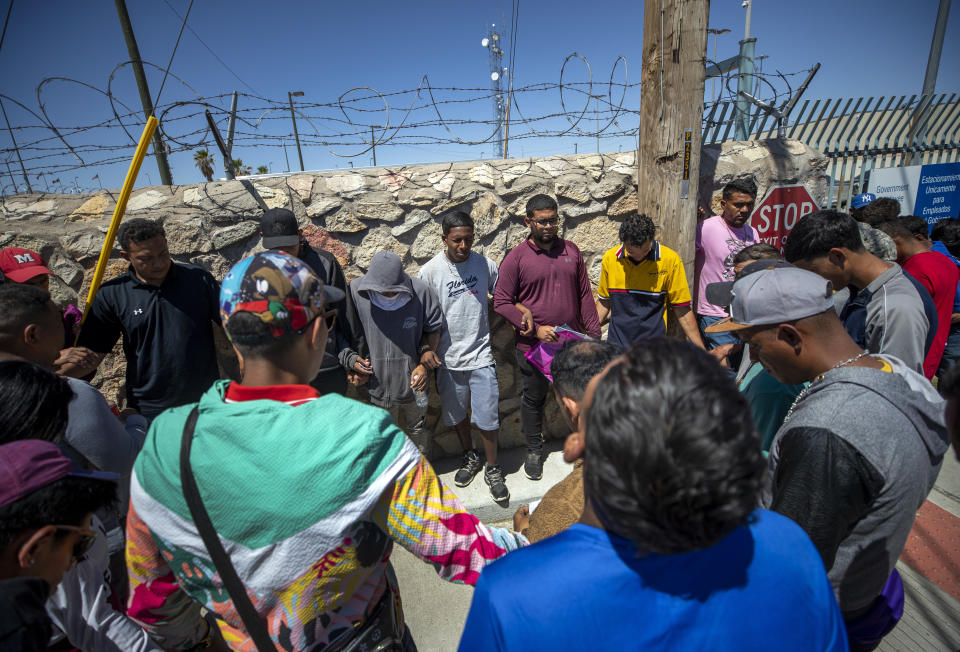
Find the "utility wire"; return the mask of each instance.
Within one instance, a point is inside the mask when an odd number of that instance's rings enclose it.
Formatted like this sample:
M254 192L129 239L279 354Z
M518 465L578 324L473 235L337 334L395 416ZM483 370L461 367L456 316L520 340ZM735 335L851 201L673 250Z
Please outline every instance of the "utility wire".
M187 23L187 19L193 6L194 0L191 0L186 13L183 18L182 24L167 66L155 101L154 102L154 107L158 104L168 75L182 36L184 28Z
M226 64L224 60L220 58L212 48L206 44L196 31L187 24L187 28L197 39L217 60L225 68L240 82L254 93L260 96L260 93L246 82ZM163 1L178 18L182 18L175 8L170 4L168 0Z
M0 51L2 51L2 47L5 37L13 5L13 0L10 1L4 22L2 33L0 33Z

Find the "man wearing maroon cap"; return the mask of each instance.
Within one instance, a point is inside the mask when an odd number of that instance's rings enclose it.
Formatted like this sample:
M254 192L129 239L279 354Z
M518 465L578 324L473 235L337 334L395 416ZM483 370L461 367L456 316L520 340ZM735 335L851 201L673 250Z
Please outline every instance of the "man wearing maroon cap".
M90 547L97 536L90 528L93 512L111 504L115 498L117 474L81 470L52 443L38 440L23 440L0 445L0 649L45 650L52 632L43 604L59 583L61 578Z

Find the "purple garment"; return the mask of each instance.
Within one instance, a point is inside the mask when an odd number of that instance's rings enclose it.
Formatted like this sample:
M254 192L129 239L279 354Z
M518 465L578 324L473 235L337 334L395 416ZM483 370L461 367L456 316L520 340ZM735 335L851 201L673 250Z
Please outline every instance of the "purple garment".
M69 304L62 314L62 320L65 336L64 348L69 348L74 346L75 339L74 328L79 325L82 319L82 313L74 304Z
M539 342L525 353L525 358L546 377L548 381L553 382L552 376L550 372L552 362L555 356L567 341L574 340L581 340L585 339L583 334L559 326L556 330L558 338L558 342Z
M890 632L902 617L904 606L904 589L901 577L898 571L894 569L886 582L882 591L868 612L856 620L846 623L848 638L851 652L867 651L875 649L885 635Z
M517 329L516 348L524 353L538 342L537 337L519 335L522 314L513 304L519 302L532 312L535 328L543 325L556 326L565 324L590 336L599 339L601 332L591 286L580 250L571 242L558 238L551 250L542 250L532 243L528 238L508 253L500 266L498 280L494 294L494 309Z

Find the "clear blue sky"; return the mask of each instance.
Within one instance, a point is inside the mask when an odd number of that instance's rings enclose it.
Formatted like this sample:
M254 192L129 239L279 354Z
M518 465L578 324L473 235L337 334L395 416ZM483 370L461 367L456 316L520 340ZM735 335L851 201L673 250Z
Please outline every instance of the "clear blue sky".
M425 74L434 87L489 88L489 63L480 41L492 23L508 23L512 2L275 2L203 0L194 3L188 24L244 82L240 81L206 49L190 30L185 31L171 70L204 98L239 90L281 104L290 90L304 91L304 103L331 103L351 87L370 86L385 94L416 88ZM819 61L823 64L806 98L916 93L921 89L938 2L808 0L803 3L754 0L751 30L765 71L798 72ZM113 67L128 58L113 1L15 0L8 30L0 55L1 92L40 113L36 87L46 77L73 78L105 91ZM627 58L630 83L640 81L643 1L610 0L595 3L520 0L514 86L558 83L564 58L577 51L590 61L596 82L605 83L619 54ZM45 85L42 98L51 121L74 146L108 145L116 150L82 152L87 168L55 172L63 187L97 188L97 173L105 187L120 187L134 146L115 124L76 134L69 128L104 123L114 119L106 97L78 84L55 82ZM190 0L127 0L143 59L165 68L181 24L171 7L183 16ZM442 125L402 133L417 143L379 146L376 153L379 165L490 158L494 146L422 142L452 137ZM291 168L298 168L288 113L278 110L267 115L258 129L243 124L233 155L249 165L283 172L287 166L278 137L287 136ZM187 149L170 157L175 183L195 183L202 179L191 158L205 127L202 116L175 120L198 110L194 105L171 111L169 125L174 136L201 131L182 140ZM595 151L594 137L533 138L525 125L514 124L510 135L528 135L510 143L511 156L528 156ZM42 187L52 179L35 179L44 166L81 164L47 131L30 129L16 132L19 142L44 140L28 165L34 185ZM743 35L745 11L738 0L713 0L709 25L733 30L719 37L718 60L734 55ZM960 7L952 7L936 90L960 92ZM307 170L349 166L320 144L310 125L298 120L301 136L315 142L303 149ZM561 112L556 89L517 96L526 118ZM491 99L441 106L449 121L493 118ZM115 98L139 114L140 106L130 66L119 70L112 84ZM322 136L336 132L334 107L303 108ZM160 105L196 98L192 91L171 77L163 90ZM38 120L9 100L4 103L13 126L36 125ZM489 127L448 124L454 134L464 140L483 138ZM241 97L240 108L253 121L269 107L264 100ZM145 160L137 186L160 182L153 156ZM391 97L391 125L401 120L413 96ZM424 95L407 123L437 119ZM630 137L609 137L600 141L602 152L634 147ZM438 91L434 96L441 101L480 97L482 91ZM582 63L571 61L564 82L586 81ZM563 117L536 122L537 129L554 131L569 126ZM17 173L16 158L0 155L1 185L9 185L5 159ZM383 111L350 115L359 122L383 122ZM152 96L156 97L163 73L147 68ZM565 94L568 110L581 111L583 94ZM124 120L136 138L142 128L142 114ZM625 113L619 120L624 131L637 128L637 116ZM639 87L628 90L625 106L639 109ZM356 145L332 148L343 155L359 152ZM371 111L382 105L371 99L356 105ZM358 167L371 164L369 153L352 160ZM5 128L0 135L0 149L11 147ZM213 100L221 119L228 100ZM275 136L273 143L258 143L256 136ZM105 158L116 158L113 164L88 165ZM215 152L213 138L206 134L205 146ZM714 41L710 36L706 54L712 58ZM619 65L615 80L623 81L623 65Z

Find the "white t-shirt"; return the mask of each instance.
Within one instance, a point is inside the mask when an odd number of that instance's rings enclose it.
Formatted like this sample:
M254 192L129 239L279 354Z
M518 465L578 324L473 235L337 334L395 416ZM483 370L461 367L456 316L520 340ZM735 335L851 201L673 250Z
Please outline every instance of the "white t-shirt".
M475 252L471 252L467 260L456 264L448 259L445 252L441 251L420 269L419 278L435 291L440 301L444 320L438 352L446 368L454 370L468 370L481 368L494 364L490 343L488 296L493 294L498 275L497 266L492 260Z

